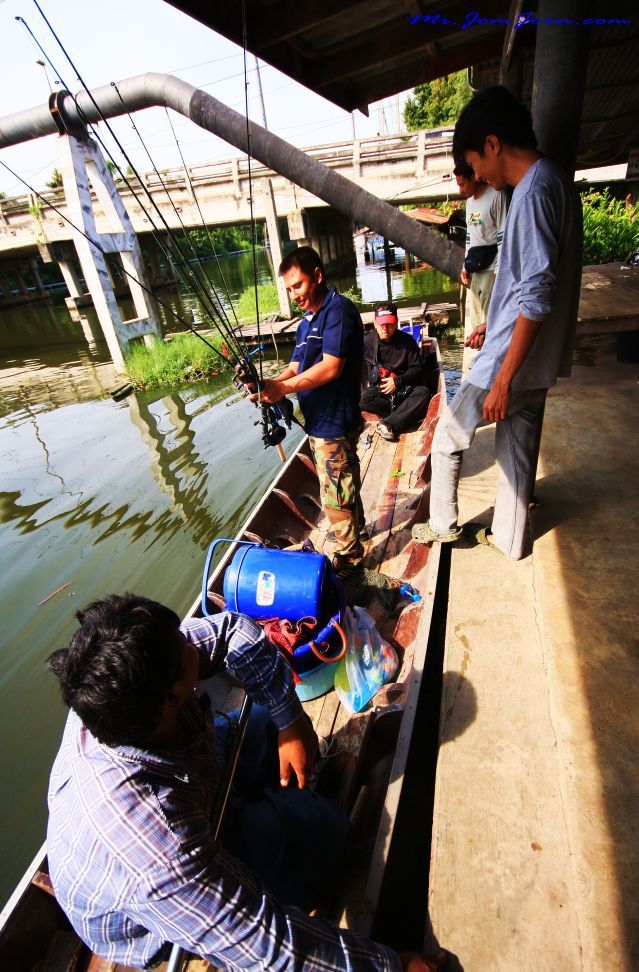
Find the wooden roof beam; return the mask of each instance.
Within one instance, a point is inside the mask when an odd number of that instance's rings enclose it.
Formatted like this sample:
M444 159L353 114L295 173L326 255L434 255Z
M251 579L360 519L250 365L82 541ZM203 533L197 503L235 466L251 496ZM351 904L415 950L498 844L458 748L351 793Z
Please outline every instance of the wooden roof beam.
M431 59L424 58L421 68L416 67L416 61L412 60L402 67L352 85L348 92L349 101L344 105L349 110L366 106L401 91L463 69L471 65L496 56L501 52L503 41L500 31L480 38L473 44L442 52L437 58ZM334 92L329 88L323 91L325 97L334 100ZM342 88L336 86L335 93Z
M298 0L284 0L277 5L277 18L270 14L253 17L247 28L251 48L258 52L265 51L306 31L318 26L322 26L332 19L343 14L350 9L366 6L367 0L306 0L303 4Z
M446 10L446 18L449 24L440 26L427 23L411 24L407 18L392 28L364 35L356 44L346 45L321 61L313 70L309 83L316 89L322 89L336 82L369 72L374 65L388 63L414 53L423 53L427 45L434 42L443 47L447 39L460 36L459 24L463 22L468 10L467 3L455 3ZM481 14L488 18L498 18L502 13L503 4L496 0L486 3L486 11ZM499 36L498 50L502 47L504 27L492 26L489 34ZM479 31L482 27L475 27L472 31ZM395 90L402 90L399 84Z

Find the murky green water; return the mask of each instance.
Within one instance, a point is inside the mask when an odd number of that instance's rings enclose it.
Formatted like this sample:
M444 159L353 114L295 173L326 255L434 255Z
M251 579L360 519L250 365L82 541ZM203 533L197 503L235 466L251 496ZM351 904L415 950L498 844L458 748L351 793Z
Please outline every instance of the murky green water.
M237 401L226 377L200 386L135 395L117 404L107 394L118 382L103 345L86 342L81 325L72 323L62 303L0 311L0 566L2 571L0 697L4 795L0 821L0 900L4 902L44 838L46 783L65 715L54 682L43 673L47 654L67 642L75 626L73 614L81 606L105 593L132 590L168 603L181 615L196 597L207 543L216 536L232 536L281 465L274 450L263 450L254 422L255 410L245 401ZM419 269L406 276L399 268L390 274L394 297L413 303L441 298L445 278L433 271ZM341 288L357 284L368 304L386 298L386 273L377 266L360 267L357 278L339 278ZM224 259L228 288L233 297L252 280L252 255ZM455 335L442 339L449 369L459 369L459 343ZM270 271L265 253L260 254L260 276L266 280ZM300 437L296 431L285 442L289 450ZM183 303L198 314L194 300L184 296ZM163 300L179 300L165 291Z

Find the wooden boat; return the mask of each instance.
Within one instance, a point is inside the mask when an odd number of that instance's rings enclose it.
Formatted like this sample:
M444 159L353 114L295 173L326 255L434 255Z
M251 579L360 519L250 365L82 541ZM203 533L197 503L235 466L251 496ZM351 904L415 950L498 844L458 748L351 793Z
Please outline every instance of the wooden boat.
M351 816L358 852L338 894L326 906L325 913L345 926L364 932L370 932L382 883L400 797L425 660L439 561L439 547L420 546L410 540L410 526L427 515L432 435L446 398L436 340L426 337L423 348L429 352L427 370L432 396L426 418L419 429L392 443L373 433L374 423L368 425L360 440L362 498L371 537L367 544L366 566L407 581L423 595L420 603L407 604L399 614L388 615L375 597L367 606L384 638L396 648L401 662L396 680L380 689L367 709L353 717L341 706L334 690L304 705L318 733L326 742L330 754L319 776L318 786L340 799ZM46 846L41 849L0 916L0 968L18 972L30 970L65 972L125 972L124 968L91 954L77 937L57 903L47 874ZM317 551L331 550L326 538L328 526L321 509L318 482L306 438L288 460L235 538L290 548L310 537ZM220 675L206 685L214 707L227 712L237 707L243 692ZM209 580L209 605L223 609L222 585L224 571L235 550L231 545ZM188 967L193 972L210 968L203 960L192 958ZM199 596L186 617L200 615L202 600Z

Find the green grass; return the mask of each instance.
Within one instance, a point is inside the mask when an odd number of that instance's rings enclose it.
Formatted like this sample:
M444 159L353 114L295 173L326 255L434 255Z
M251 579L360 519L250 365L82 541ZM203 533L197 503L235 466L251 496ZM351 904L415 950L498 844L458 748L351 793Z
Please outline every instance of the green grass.
M607 189L602 192L590 192L582 196L584 227L584 250L583 265L600 264L625 260L632 251L639 249L639 205L635 204L627 209L624 201L613 198Z
M195 335L189 333L177 335L171 341L157 341L150 347L140 343L133 346L124 359L128 375L136 389L144 389L167 386L174 386L217 375L225 366L221 359ZM206 337L208 342L219 348L222 342L218 335Z
M260 319L272 313L279 313L279 302L276 285L273 281L266 284L258 285L258 299ZM255 297L255 288L251 286L243 291L235 303L235 308L238 319L248 322L256 322Z

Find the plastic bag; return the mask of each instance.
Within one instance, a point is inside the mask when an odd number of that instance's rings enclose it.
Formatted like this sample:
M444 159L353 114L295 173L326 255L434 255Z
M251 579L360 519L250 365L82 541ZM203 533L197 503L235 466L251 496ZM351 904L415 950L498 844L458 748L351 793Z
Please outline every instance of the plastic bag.
M345 611L344 626L348 641L348 648L344 657L337 667L335 678L335 690L341 702L352 714L363 710L381 686L393 678L398 668L398 659L395 650L382 639L370 614L362 608L356 607Z

